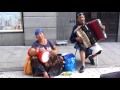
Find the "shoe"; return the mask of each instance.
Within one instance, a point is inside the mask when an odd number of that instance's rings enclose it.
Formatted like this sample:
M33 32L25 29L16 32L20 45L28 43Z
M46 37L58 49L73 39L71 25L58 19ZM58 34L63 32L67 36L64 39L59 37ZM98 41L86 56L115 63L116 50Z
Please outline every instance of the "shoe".
M92 56L90 56L89 59L92 65L95 65L94 58L93 60Z
M83 67L82 65L79 71L79 73L83 73L85 69L84 65Z

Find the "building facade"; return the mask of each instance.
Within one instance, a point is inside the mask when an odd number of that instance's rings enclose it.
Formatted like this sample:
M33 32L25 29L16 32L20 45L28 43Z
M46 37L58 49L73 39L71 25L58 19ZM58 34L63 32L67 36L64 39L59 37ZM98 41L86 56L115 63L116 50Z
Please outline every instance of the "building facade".
M22 46L26 45L27 46L31 46L32 44L36 39L35 34L34 36L34 31L39 28L43 29L46 37L47 38L54 41L54 42L57 40L69 40L70 35L72 31L73 26L77 23L76 20L76 14L80 12L19 12L20 16L16 15L17 16L12 16L8 15L3 18L2 14L0 12L0 46ZM85 12L87 21L91 21L89 20L100 18L102 22L106 27L106 32L108 36L108 38L103 42L120 42L120 20L119 16L120 16L119 12ZM5 26L7 27L3 27L4 26ZM11 30L14 29L16 30ZM4 28L4 30L2 29ZM9 30L10 28L10 32ZM11 26L13 27L10 27Z

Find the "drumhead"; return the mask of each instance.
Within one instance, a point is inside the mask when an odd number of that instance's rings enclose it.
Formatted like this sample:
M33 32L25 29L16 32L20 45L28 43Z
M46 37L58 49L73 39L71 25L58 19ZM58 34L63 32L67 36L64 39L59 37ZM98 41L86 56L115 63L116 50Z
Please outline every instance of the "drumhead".
M49 52L45 51L47 52L45 52L42 54L42 58L41 59L43 63L46 63L49 59Z

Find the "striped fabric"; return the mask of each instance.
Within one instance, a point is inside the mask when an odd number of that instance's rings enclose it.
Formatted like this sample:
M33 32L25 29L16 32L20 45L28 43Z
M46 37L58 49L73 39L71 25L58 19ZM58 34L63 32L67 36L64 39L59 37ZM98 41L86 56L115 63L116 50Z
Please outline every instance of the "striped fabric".
M88 48L91 47L91 43L88 37L84 31L80 28L77 28L77 30L75 30L78 37L81 37L83 41L83 43L87 49Z
M49 76L57 76L61 74L63 70L63 58L60 56L56 55L56 56L50 58L48 62L44 64L40 62L39 58L37 57L31 59L32 72L33 76L43 76L43 72L47 72Z

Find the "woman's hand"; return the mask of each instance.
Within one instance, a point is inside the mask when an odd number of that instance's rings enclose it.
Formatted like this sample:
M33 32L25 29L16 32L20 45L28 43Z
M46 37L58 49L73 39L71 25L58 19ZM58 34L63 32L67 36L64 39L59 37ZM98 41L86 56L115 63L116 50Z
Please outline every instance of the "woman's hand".
M55 50L51 50L53 51L50 51L50 57L57 55L57 52Z
M36 49L32 48L31 47L28 51L28 55L31 56L36 56Z
M36 47L35 52L36 50L36 53L40 51L39 47Z
M28 51L28 55L31 56L36 56L39 51L40 51L38 46L37 48L36 46L36 50L35 48L30 48Z
M58 49L54 44L53 49L54 50L50 51L50 57L53 56L57 55Z

